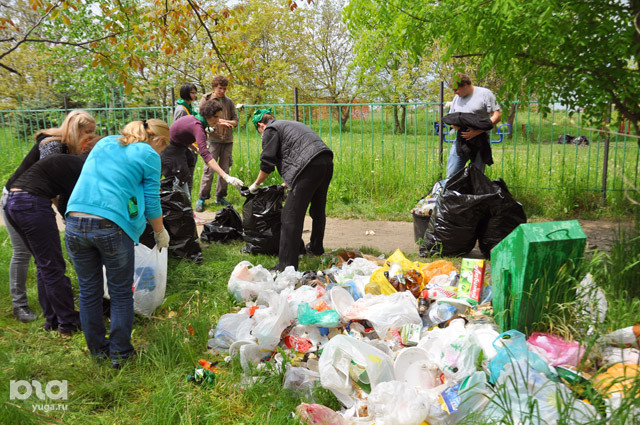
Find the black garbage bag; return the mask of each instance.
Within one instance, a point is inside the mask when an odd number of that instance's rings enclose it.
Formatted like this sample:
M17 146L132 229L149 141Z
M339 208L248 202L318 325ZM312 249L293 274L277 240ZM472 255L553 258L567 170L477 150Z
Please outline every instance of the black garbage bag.
M438 254L445 256L458 256L467 254L474 248L476 240L480 240L485 252L489 252L500 240L506 236L519 224L526 221L522 206L513 199L501 180L493 182L489 179L473 165L469 165L450 178L437 200L420 248L420 256L428 256Z
M573 141L572 143L579 146L585 146L589 145L589 141L587 137L583 136L577 136Z
M210 223L204 225L203 231L201 232L200 239L204 242L225 242L237 239L242 239L242 220L238 212L231 206L227 206L216 213L214 220Z
M265 187L261 187L255 195L251 194L247 188L243 187L240 194L246 198L243 208L242 216L243 238L246 243L242 251L253 254L258 254L277 255L279 250L281 223L281 212L283 207L284 197L284 187L280 185L273 185Z
M509 191L505 182L500 178L492 182L494 186L497 186L499 198L490 204L490 215L488 219L481 221L478 231L478 241L480 250L485 258L490 258L490 253L494 246L504 239L508 235L519 225L527 222L527 218L522 205L513 198Z
M183 190L179 189L179 183L176 177L161 180L161 190L160 197L163 214L163 223L170 237L169 253L173 256L179 258L187 259L196 263L201 263L203 259L201 250L198 240L197 228L193 215L193 211L188 196Z
M560 144L570 144L574 142L575 137L570 135L571 134L563 134L559 136L557 143Z

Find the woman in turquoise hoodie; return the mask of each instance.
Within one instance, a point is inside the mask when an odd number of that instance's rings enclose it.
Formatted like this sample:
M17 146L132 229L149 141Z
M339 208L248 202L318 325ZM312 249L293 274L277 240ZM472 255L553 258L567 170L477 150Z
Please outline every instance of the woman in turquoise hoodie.
M90 353L97 358L110 358L114 368L120 368L121 363L136 355L131 340L134 312L133 307L134 245L138 243L147 221L151 224L159 249L169 247L169 236L163 225L159 195L160 187L160 153L169 143L169 127L165 122L155 119L144 121L133 121L122 130L122 136L107 136L96 145L87 159L67 205L65 244L77 273L80 292L79 304L81 325ZM111 301L111 318L109 339L105 337L106 331L102 316L102 299L104 294L103 265L106 270L107 285Z

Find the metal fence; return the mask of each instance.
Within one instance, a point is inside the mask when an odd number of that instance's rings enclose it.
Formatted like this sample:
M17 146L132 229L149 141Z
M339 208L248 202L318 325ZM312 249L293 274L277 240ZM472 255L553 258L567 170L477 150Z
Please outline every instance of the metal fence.
M249 120L256 107L272 107L277 119L298 119L316 131L335 153L334 181L350 190L361 189L363 196L372 191L389 191L391 197L395 191L411 188L411 193L424 193L436 181L443 177L451 140L456 137L445 127L439 132L440 103L391 104L387 103L361 103L357 104L301 104L245 105L238 113L241 123L235 131L234 173L250 180L257 169L260 150L260 137ZM640 151L637 137L629 133L583 127L581 113L558 108L545 115L540 113L536 103L518 104L511 127L504 125L494 130L491 135L494 163L486 172L490 178L503 178L512 189L537 191L566 190L588 191L605 196L610 192L627 190L630 186L639 187L638 166ZM3 175L12 171L32 146L33 136L38 130L61 125L67 110L0 110L0 170ZM98 135L116 134L127 122L140 119L159 118L171 123L172 107L145 107L137 108L111 107L85 109L96 118ZM507 118L507 111L503 111L503 123Z

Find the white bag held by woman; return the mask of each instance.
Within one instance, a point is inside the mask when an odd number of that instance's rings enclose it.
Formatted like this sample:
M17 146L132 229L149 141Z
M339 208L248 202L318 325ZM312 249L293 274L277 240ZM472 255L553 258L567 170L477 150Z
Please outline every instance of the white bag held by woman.
M160 253L156 245L152 250L141 243L135 247L135 268L133 288L134 294L134 311L146 317L150 317L156 308L162 304L165 295L167 275L168 249L162 249Z

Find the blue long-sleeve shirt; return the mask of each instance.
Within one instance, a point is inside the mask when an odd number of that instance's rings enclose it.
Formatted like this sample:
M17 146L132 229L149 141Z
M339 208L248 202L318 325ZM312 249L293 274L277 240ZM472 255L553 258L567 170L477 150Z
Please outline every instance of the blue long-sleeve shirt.
M108 136L99 141L89 155L67 205L67 212L77 212L90 214L105 218L114 222L136 243L144 230L146 219L153 219L162 215L159 194L160 190L161 160L157 152L148 143L140 142L122 146L119 140L121 136ZM132 217L129 206L134 199L137 206L137 214Z

